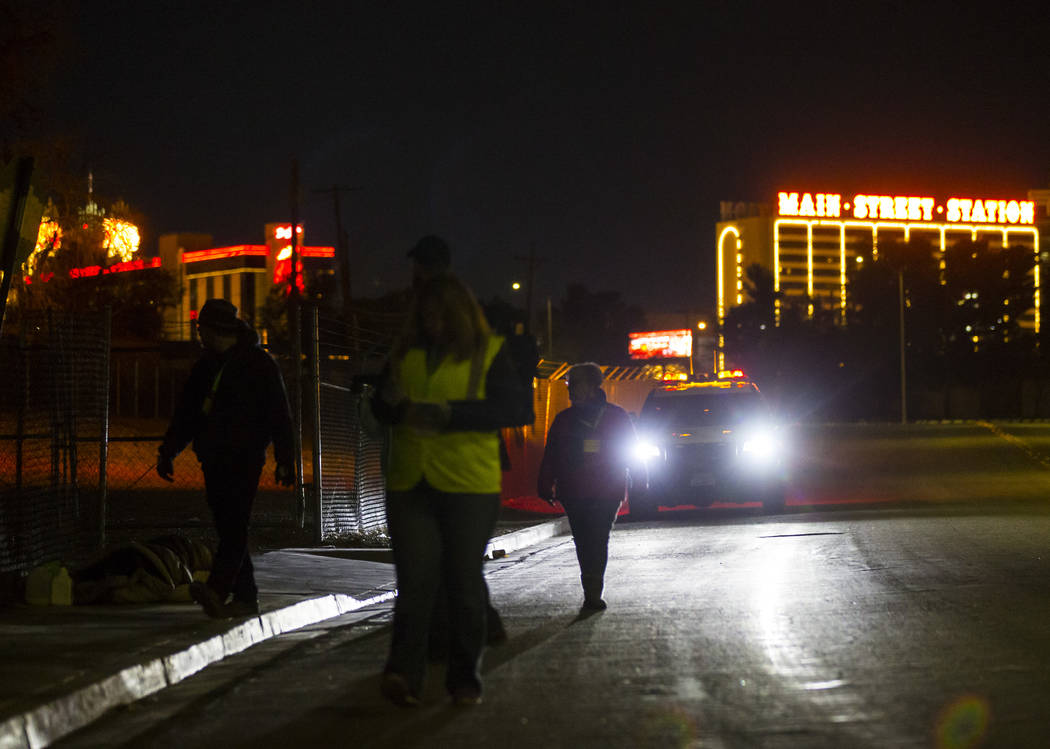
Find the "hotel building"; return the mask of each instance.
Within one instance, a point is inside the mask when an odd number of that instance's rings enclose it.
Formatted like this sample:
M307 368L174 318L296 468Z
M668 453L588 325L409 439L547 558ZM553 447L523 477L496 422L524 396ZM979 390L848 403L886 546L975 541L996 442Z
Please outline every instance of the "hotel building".
M744 270L755 262L772 272L779 305L802 304L812 316L815 302L838 309L844 323L848 298L847 277L849 265L869 249L876 258L880 241L908 242L911 238L924 237L940 252L942 270L946 248L963 239L986 242L989 249L1023 246L1034 254L1032 303L1019 317L1019 326L1038 333L1042 324L1040 264L1047 259L1040 245L1040 229L1047 229L1050 190L1032 190L1025 199L880 195L790 191L779 192L773 204L722 202L721 219L716 226L716 274L717 314L720 328L729 310L747 301L744 289Z
M205 300L216 297L226 299L238 307L241 317L253 324L257 324L264 303L274 285L287 283L291 267L291 225L286 223L265 224L265 244L213 247L211 235L191 233L166 234L159 238L159 253L163 267L175 272L183 292L179 306L171 312L167 324L170 337L184 340L192 337L193 331L190 323ZM323 273L334 274L335 250L331 247L303 246L303 227L300 223L297 228L298 240L298 287L304 289L304 277Z

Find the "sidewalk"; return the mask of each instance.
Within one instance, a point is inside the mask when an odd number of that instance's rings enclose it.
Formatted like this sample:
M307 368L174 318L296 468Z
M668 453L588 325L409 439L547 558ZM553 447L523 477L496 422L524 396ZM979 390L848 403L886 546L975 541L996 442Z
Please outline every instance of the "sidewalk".
M134 701L176 683L211 664L279 634L373 605L394 600L395 577L390 550L321 548L272 551L253 557L260 594L261 615L247 619L208 620L195 604L177 604L52 607L19 606L0 611L0 749L40 749L96 719L109 709ZM566 518L558 518L495 536L486 551L486 557L497 558L568 531Z

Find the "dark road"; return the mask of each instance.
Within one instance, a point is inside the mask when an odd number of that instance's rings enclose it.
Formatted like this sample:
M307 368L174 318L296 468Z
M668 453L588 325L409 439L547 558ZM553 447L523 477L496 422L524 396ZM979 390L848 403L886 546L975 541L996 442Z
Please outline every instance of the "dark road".
M797 465L787 513L769 517L750 507L663 511L657 521L620 523L613 533L605 612L579 619L578 575L571 539L562 536L490 565L489 582L511 640L485 654L485 703L472 709L452 708L442 694L439 665L433 670L423 708L409 711L388 705L377 692L387 642L387 611L358 614L277 638L100 721L57 746L654 747L1036 747L1050 745L1050 675L1043 666L1050 657L1050 469L1050 427L1039 424L806 427L798 430Z

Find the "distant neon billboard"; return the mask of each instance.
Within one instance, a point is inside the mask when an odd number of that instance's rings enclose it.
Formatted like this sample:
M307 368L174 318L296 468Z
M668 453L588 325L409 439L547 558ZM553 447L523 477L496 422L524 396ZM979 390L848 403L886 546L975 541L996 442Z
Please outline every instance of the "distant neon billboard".
M692 356L692 331L688 329L640 332L629 333L629 354L632 359L649 359L686 358Z

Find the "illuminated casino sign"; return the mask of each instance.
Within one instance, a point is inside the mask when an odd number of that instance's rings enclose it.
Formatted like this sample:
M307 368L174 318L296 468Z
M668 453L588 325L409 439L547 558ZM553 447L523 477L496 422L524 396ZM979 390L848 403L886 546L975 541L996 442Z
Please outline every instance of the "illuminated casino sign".
M692 331L687 329L663 331L639 332L629 333L629 354L632 359L647 359L686 358L692 356Z
M953 224L988 224L1033 225L1035 221L1035 206L1033 201L995 198L952 197L942 202L930 196L897 196L856 194L850 199L844 200L842 195L837 193L778 192L778 215L784 217L817 218L853 218L859 220L875 219L914 222L938 221Z
M965 242L990 253L1006 247L1030 251L1031 265L1027 272L1032 288L1031 304L1008 315L1023 330L1039 333L1042 325L1042 249L1035 201L992 194L942 197L918 194L837 193L784 190L777 193L775 206L771 212L760 204L724 203L722 219L716 226L716 280L719 357L723 356L725 342L721 330L730 309L748 302L748 268L755 264L771 273L774 294L774 325L779 325L781 308L795 305L811 318L819 309L836 310L840 324L847 324L850 270L867 261L879 262L880 247L894 243L908 245L914 238L933 249L944 284L949 262L954 262L948 250Z

